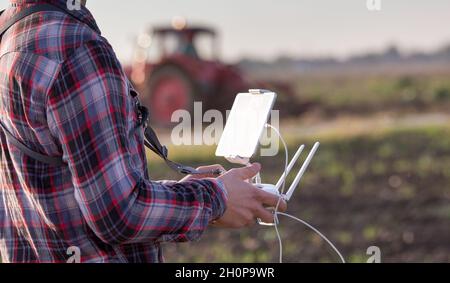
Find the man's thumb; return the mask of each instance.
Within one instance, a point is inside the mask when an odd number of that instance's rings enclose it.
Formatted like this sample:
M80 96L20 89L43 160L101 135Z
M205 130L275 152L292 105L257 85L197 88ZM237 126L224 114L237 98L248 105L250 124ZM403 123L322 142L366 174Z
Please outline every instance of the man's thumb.
M248 166L236 169L237 172L239 177L243 180L246 180L251 178L255 176L261 169L261 165L258 163L254 163Z

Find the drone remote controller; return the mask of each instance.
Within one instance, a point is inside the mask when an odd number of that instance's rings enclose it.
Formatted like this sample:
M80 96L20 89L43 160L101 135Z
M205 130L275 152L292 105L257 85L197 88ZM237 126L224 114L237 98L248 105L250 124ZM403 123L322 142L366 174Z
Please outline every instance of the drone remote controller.
M285 194L281 194L280 190L288 175L296 163L301 154L305 147L304 144L300 146L284 172L278 181L276 185L271 184L267 184L255 183L256 187L274 195L281 196L284 200L289 201L299 184L301 180L311 161L318 149L321 143L316 142L302 165L293 182Z
M216 156L220 156L224 157L230 162L244 165L249 163L249 161L256 151L261 136L265 127L272 127L282 139L281 135L278 130L267 124L269 118L274 105L277 94L268 90L252 89L247 93L239 93L236 97L216 151ZM276 184L261 184L259 175L254 179L253 184L260 189L289 201L302 178L319 146L318 141L313 147L305 160L293 182L286 192L280 190L284 185L287 176L296 163L305 146L301 145L295 154L293 158Z
M285 181L288 175L294 166L301 154L305 146L303 145L300 146L284 172L278 181L276 185L271 184L267 184L255 183L254 185L258 188L268 193L270 193L279 197L286 201L289 201L300 182L312 159L317 151L321 143L316 142L308 155L296 176L293 182L286 193L279 191ZM258 218L258 224L268 226L273 226L275 223L265 223Z
M273 194L277 196L281 196L281 194L279 190L277 190L275 185L271 184L255 184L256 187L268 193Z

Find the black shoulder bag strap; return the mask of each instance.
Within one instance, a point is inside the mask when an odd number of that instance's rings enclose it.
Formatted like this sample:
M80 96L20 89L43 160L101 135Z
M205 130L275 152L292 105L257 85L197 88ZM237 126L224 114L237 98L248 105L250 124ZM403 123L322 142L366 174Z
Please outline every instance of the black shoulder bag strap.
M0 120L0 126L3 130L11 143L19 149L26 155L41 162L46 163L50 165L57 166L62 166L65 164L61 158L62 157L53 157L41 154L32 150L20 141L8 130ZM0 41L6 31L13 25L28 16L35 13L42 11L60 11L62 10L52 5L46 4L40 5L35 5L23 10L16 14L3 25L0 29ZM4 12L4 9L0 14L1 16Z
M208 171L202 170L198 170L192 167L177 163L168 159L168 150L166 146L161 145L156 133L148 124L149 112L146 106L139 105L139 110L142 117L142 123L145 129L144 134L144 142L145 146L151 150L165 161L168 166L173 170L182 174L200 175L205 174L220 175L224 173L221 169L217 169Z
M63 9L53 5L49 4L37 4L39 5L34 5L21 11L8 20L0 29L0 39L8 29L14 24L28 16L38 12L47 11L57 11L67 13ZM6 10L2 10L0 14L1 15Z
M141 106L141 110L145 113L144 124L145 130L144 134L145 138L145 145L163 159L170 168L182 174L210 174L219 175L223 173L220 169L209 171L200 171L194 168L174 162L168 159L168 152L167 147L161 145L157 136L153 129L147 125L148 111L145 107ZM20 141L5 127L0 120L0 126L8 137L9 141L26 155L41 162L54 166L63 166L65 164L61 157L53 157L41 154L32 150ZM78 21L83 22L78 18L59 7L49 4L38 4L40 5L35 5L23 10L16 14L3 25L0 29L0 40L6 31L13 25L19 21L32 14L43 11L57 11L66 13L78 20ZM4 11L0 11L0 15L3 14Z
M172 161L168 159L168 151L166 146L162 146L159 141L157 135L151 127L147 126L144 133L145 139L145 145L163 159L170 168L182 174L190 174L194 175L199 174L208 174L219 175L223 173L220 169L209 171L201 171L189 166L183 165Z

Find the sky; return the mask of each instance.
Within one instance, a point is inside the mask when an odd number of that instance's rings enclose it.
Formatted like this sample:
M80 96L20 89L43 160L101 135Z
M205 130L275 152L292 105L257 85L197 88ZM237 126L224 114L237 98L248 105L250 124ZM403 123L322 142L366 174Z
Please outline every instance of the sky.
M381 11L368 11L365 0L188 0L88 0L87 6L96 18L102 32L115 49L119 59L125 62L132 58L134 39L139 32L152 25L169 23L174 16L183 16L191 23L209 24L220 30L221 56L227 61L235 61L245 57L273 60L282 54L299 57L309 57L334 56L340 58L367 51L378 51L391 44L395 44L407 51L421 50L430 51L450 42L450 0L381 0ZM8 0L0 0L0 7L8 6Z

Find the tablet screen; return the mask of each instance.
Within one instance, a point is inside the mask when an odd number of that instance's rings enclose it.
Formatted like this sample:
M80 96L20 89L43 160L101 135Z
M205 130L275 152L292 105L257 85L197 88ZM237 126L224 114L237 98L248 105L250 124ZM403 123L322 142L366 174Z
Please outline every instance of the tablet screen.
M235 159L249 159L256 151L259 141L269 117L276 98L276 94L272 92L268 92L260 94L242 93L237 95L234 102L216 151L216 156L226 157L229 161L241 163Z

